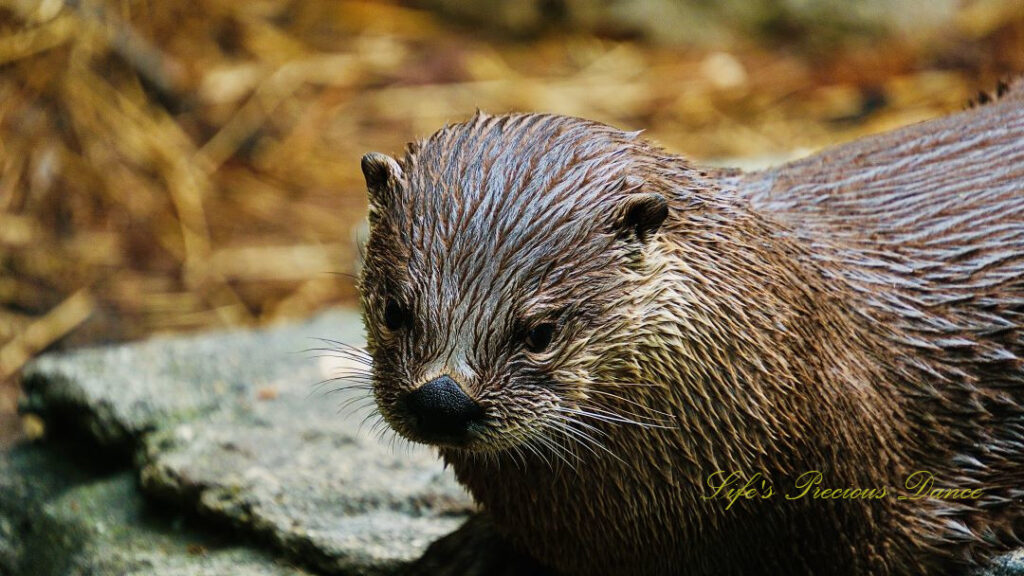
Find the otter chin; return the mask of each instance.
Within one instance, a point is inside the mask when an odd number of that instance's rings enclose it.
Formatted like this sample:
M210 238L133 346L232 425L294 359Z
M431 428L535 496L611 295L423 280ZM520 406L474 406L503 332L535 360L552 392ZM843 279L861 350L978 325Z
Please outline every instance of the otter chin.
M382 419L408 440L435 446L482 508L484 521L466 524L471 540L487 530L513 553L557 574L947 574L972 568L1019 544L1024 526L1024 102L1017 86L996 101L963 113L839 147L775 169L752 173L701 169L632 133L591 121L551 115L477 115L409 146L401 159L372 152L361 161L369 194L369 231L360 286L376 404ZM708 482L723 474L770 479L775 486L791 486L812 470L832 497L786 499L779 490L739 488L725 507ZM919 469L929 471L939 492L976 495L965 499L839 498L862 489L889 495Z

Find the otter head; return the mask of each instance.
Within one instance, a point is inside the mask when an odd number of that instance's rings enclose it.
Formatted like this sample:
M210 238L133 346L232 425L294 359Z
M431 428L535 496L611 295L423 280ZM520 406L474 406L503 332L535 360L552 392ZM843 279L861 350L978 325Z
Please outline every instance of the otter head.
M405 438L450 449L490 452L551 446L552 437L586 438L585 415L607 420L621 416L601 407L617 393L614 386L635 383L638 377L634 351L642 342L643 307L654 298L644 280L657 272L660 233L669 214L668 193L654 176L656 151L631 134L585 120L551 116L523 115L493 117L479 114L467 123L450 126L410 148L401 162L381 154L369 154L361 161L369 193L370 232L360 285L369 350L373 358L374 394L381 415Z

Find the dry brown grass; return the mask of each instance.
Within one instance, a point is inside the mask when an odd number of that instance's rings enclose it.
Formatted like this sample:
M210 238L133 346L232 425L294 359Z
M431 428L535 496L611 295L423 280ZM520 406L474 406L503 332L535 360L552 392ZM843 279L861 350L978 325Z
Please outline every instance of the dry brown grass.
M306 316L328 305L353 302L354 229L363 218L364 202L358 159L367 150L399 151L407 139L425 135L480 108L490 111L542 110L590 117L630 128L642 128L667 147L701 158L784 156L794 149L809 149L959 109L977 87L992 86L999 76L1024 70L1024 13L1012 3L980 2L965 10L950 34L916 46L898 40L826 56L749 45L733 47L729 53L653 46L565 33L520 43L491 40L472 31L454 29L428 12L393 3L322 0L198 1L88 0L73 3L20 1L1 3L0 18L0 381L9 381L32 355L56 346L134 339L155 333L259 324ZM0 420L10 412L9 386L0 397Z

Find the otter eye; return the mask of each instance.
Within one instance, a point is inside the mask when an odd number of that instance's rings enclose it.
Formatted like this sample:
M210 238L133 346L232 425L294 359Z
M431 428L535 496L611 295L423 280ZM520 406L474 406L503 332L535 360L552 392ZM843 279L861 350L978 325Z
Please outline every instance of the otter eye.
M533 352L541 352L549 346L553 338L555 327L553 323L548 322L540 324L528 331L524 339L527 349Z
M399 329L405 325L407 320L407 312L394 298L388 298L385 305L384 314L384 322L388 330L394 331Z

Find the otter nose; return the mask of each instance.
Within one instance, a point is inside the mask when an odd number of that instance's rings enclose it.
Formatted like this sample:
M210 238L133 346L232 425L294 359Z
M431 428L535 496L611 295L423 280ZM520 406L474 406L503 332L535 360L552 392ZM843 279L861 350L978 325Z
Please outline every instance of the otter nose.
M483 416L483 410L473 399L468 396L454 380L446 374L430 381L407 395L405 401L406 408L413 417L420 432L430 435L451 436L459 436L465 433L470 423Z

